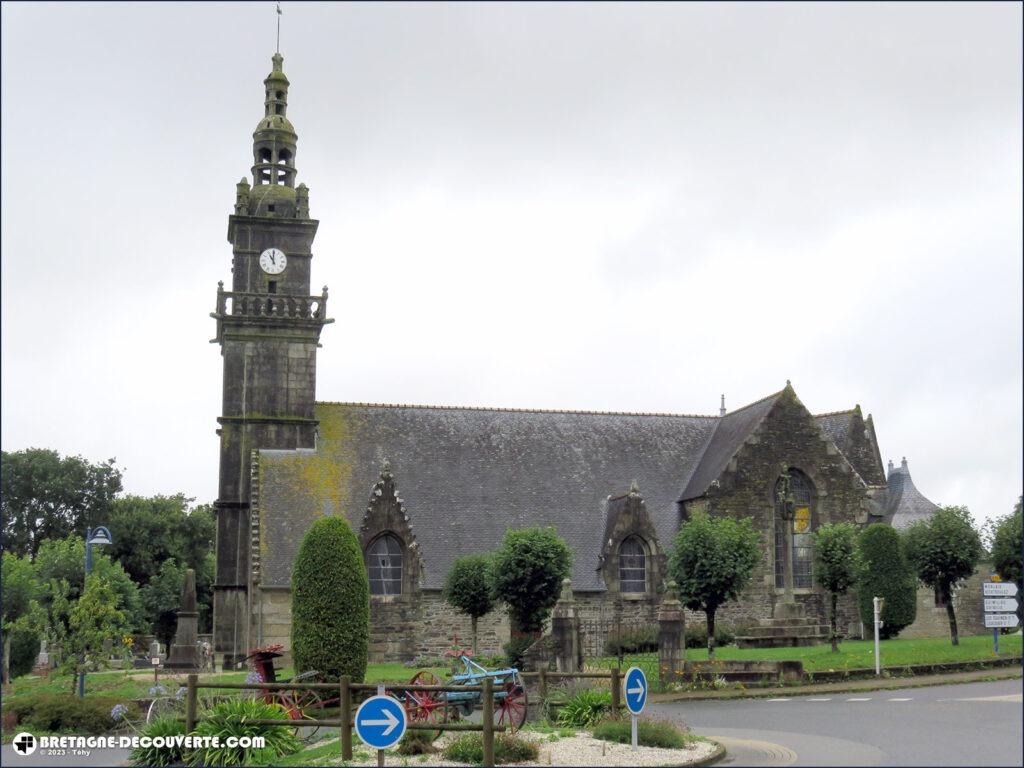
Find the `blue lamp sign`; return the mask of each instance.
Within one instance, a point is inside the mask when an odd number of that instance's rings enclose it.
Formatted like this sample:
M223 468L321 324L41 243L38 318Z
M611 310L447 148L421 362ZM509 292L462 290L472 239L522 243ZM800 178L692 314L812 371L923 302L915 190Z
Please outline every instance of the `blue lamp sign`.
M626 707L631 714L631 745L633 751L637 751L637 717L643 710L646 704L648 689L648 682L644 673L640 668L634 666L628 669L623 679L623 690Z
M405 708L397 699L386 695L376 695L363 702L357 710L355 720L355 730L360 739L369 747L380 750L385 749L397 743L406 731L408 724Z

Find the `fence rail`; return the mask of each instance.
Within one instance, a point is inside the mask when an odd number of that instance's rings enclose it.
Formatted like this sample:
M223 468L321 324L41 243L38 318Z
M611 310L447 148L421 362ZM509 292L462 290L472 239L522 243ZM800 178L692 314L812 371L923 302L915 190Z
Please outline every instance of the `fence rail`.
M482 724L466 723L408 724L407 730L431 731L476 731L482 733L485 766L494 767L494 733L507 731L507 725L494 725L494 687L491 678L484 678L481 685L444 685L352 683L349 677L342 677L338 683L230 683L200 682L197 674L188 674L185 712L186 733L192 733L200 719L197 709L199 689L214 689L268 691L290 690L297 691L336 691L339 695L339 714L337 718L316 719L304 717L297 721L267 720L252 720L254 724L270 726L277 725L337 727L340 732L342 759L349 762L352 758L352 732L354 725L352 706L354 693L360 691L377 691L382 687L394 690L454 693L480 691L483 709Z

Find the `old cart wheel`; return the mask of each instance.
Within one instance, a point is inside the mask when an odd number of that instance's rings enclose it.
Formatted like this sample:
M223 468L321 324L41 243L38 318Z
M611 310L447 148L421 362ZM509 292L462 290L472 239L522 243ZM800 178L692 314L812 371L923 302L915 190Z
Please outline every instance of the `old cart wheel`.
M510 680L500 689L505 693L501 698L495 697L493 716L494 725L505 725L511 730L516 730L522 727L527 718L528 708L528 700L526 691L521 682Z
M299 739L305 742L313 742L320 726L306 724L305 721L324 719L324 708L325 698L322 691L304 689L306 690L282 690L277 692L276 702L283 707L294 728L295 734ZM292 678L289 682L307 683L320 682L320 673L315 671L310 671Z
M417 724L442 724L448 722L448 712L447 693L439 691L412 691L405 691L404 704L409 722ZM410 680L410 684L419 685L435 685L439 686L443 684L436 674L426 670L421 670ZM439 730L432 733L432 739L437 739L443 733Z

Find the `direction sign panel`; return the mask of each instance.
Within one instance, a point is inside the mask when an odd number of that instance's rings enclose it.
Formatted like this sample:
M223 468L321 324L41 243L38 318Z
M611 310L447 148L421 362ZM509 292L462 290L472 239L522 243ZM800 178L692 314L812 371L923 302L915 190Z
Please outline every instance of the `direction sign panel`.
M644 673L639 667L632 667L627 670L623 680L624 697L627 709L634 715L639 715L645 707L648 693L648 683Z
M1015 612L1017 609L1017 598L984 598L984 612Z
M368 746L375 749L384 749L397 743L405 732L408 724L405 708L397 699L386 695L376 695L363 702L358 709L355 718L355 730L360 739Z
M999 613L995 614L984 614L985 628L1011 628L1019 625L1019 619L1017 615L1013 613Z
M1019 590L1015 582L983 582L983 597L1012 597L1016 595Z

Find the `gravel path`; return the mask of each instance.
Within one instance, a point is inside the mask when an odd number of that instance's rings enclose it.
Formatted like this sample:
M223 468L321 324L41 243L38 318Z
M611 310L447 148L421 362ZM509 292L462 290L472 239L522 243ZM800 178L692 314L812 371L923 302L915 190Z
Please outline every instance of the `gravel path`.
M580 731L574 737L562 737L555 741L547 741L547 733L521 732L522 736L536 742L539 747L539 760L534 763L516 763L517 766L684 766L708 758L717 749L713 743L706 741L697 741L683 749L669 749L640 746L635 753L628 744L620 744L594 739L589 733ZM391 766L461 766L466 764L446 761L441 755L403 757L388 749L384 764ZM364 762L353 761L350 765L377 766L375 753L372 758ZM440 747L444 744L445 736L434 744ZM327 764L340 764L342 760L338 758ZM357 755L360 747L355 748Z

